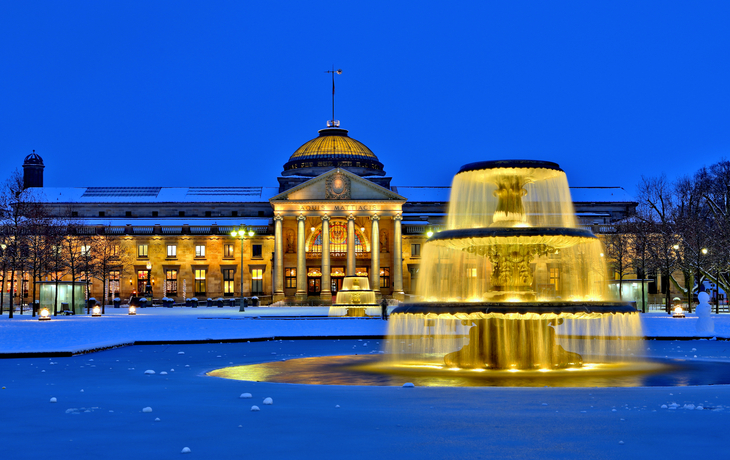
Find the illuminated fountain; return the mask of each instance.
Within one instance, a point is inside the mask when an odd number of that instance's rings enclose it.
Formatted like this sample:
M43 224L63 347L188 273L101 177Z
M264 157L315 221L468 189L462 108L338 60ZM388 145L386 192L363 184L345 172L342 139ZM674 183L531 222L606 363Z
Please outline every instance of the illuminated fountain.
M424 246L417 293L421 301L400 306L391 314L389 355L395 365L485 370L545 370L591 366L597 363L629 361L633 353L639 354L641 331L638 313L632 304L609 300L607 272L600 241L589 231L578 226L565 174L555 162L514 160L481 162L465 165L453 179L447 229L433 235Z
M380 311L376 299L375 292L369 288L369 281L367 277L347 276L343 280L342 289L337 292L336 299L329 311L329 316L337 316L360 317L380 315Z

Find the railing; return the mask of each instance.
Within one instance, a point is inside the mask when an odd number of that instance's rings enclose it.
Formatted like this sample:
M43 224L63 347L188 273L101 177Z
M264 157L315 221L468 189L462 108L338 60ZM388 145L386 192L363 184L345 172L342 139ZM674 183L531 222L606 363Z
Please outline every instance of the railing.
M330 252L330 258L336 259L339 258L347 258L347 252ZM321 252L306 252L306 259L317 259L321 258L322 254ZM368 250L368 252L356 252L356 258L370 258L371 254Z

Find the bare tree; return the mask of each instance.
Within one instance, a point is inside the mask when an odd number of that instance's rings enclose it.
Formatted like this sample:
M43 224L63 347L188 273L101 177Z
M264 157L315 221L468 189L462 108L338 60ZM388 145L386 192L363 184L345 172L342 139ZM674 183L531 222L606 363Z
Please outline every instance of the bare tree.
M42 206L32 191L24 187L22 174L15 169L0 191L0 213L2 233L2 239L4 259L10 274L9 318L13 318L14 308L14 294L16 290L17 278L20 274L21 298L23 289L22 274L26 269L28 249L28 240L32 230L30 223L33 217L41 213ZM21 315L22 313L22 299L21 302Z
M630 230L629 221L623 221L613 225L614 231L605 235L604 242L605 250L611 266L613 268L614 274L618 276L619 284L619 299L623 301L623 294L622 290L624 277L634 270L633 262L632 241Z
M121 272L129 260L126 254L121 251L119 237L102 232L101 234L95 236L93 240L92 249L94 257L94 264L95 270L92 275L101 282L103 287L102 290L102 313L105 313L105 305L108 298L107 287L107 278L112 270L118 270Z

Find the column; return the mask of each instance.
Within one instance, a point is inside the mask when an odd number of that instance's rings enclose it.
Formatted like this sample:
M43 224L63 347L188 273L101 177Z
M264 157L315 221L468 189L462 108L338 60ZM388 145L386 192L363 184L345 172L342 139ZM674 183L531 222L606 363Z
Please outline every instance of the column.
M306 217L301 213L297 218L297 279L296 300L306 300L307 296L307 277L306 268L305 235L305 225Z
M274 218L275 230L275 248L274 289L274 300L281 300L284 296L284 278L283 255L283 231L282 227L283 223L283 218L280 214L276 214ZM244 276L242 272L240 276Z
M321 283L322 281L320 298L329 301L332 299L331 288L331 277L330 254L330 232L329 227L330 217L326 214L321 217L322 223L322 257L321 270L322 274Z
M371 250L371 263L370 284L370 288L376 293L376 297L380 293L379 280L379 274L380 268L379 255L380 251L379 244L379 223L380 217L375 213L371 218L371 242L370 246Z
M392 269L394 282L393 287L393 296L400 300L404 299L402 268L402 230L401 225L402 217L400 213L393 217L394 223L393 252L392 260L393 258L393 265Z
M347 252L346 275L349 276L355 276L355 263L356 259L355 248L355 217L351 213L347 219Z

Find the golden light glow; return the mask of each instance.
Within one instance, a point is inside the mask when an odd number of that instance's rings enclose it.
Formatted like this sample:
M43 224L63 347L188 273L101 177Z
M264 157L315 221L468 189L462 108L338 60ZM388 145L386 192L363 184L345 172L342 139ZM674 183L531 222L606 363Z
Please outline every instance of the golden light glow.
M93 307L92 308L92 316L97 317L101 316L101 308L97 305Z
M40 310L39 315L39 320L42 321L46 321L51 319L49 310L47 309L49 308L44 308Z
M128 314L131 315L136 315L136 307L131 305L130 305L128 310Z

